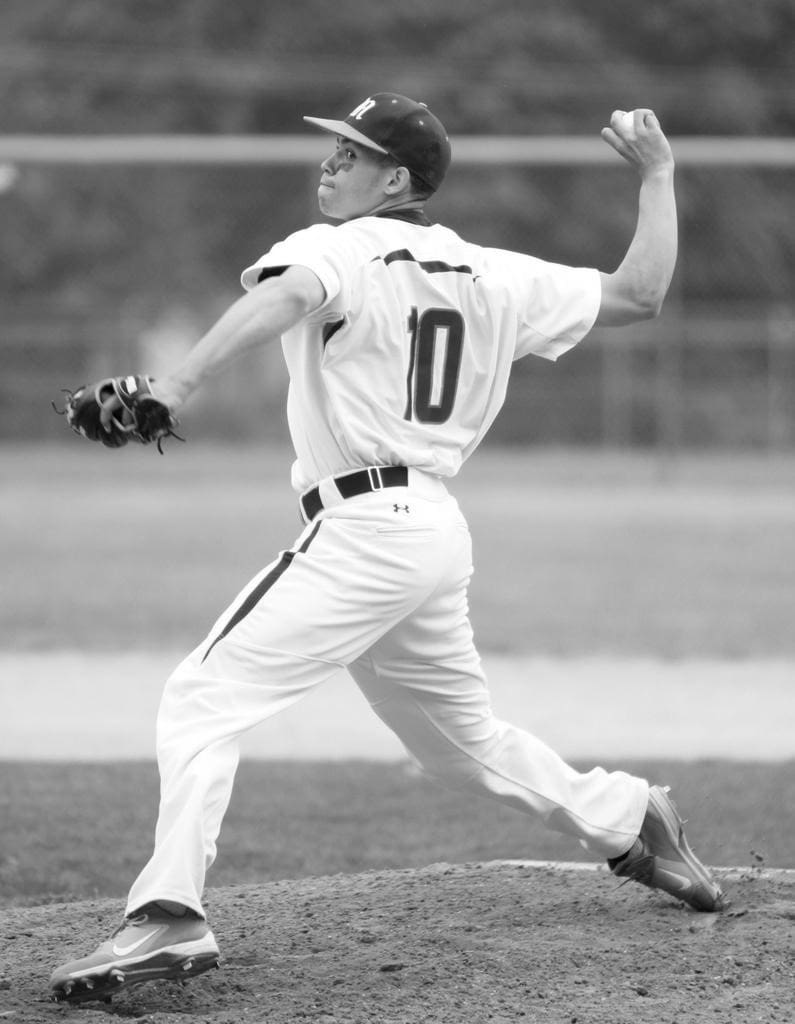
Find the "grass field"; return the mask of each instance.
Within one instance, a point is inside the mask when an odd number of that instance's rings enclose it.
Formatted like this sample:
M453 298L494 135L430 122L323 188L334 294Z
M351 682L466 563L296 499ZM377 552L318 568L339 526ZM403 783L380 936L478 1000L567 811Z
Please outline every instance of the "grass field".
M478 862L502 859L594 860L575 842L499 805L443 790L400 766L361 762L312 764L245 762L241 767L219 845L219 856L207 879L210 887L385 869L418 867L437 862ZM0 797L3 832L0 845L0 906L63 902L105 896L122 897L150 853L157 806L157 771L153 763L56 765L0 763L4 784ZM795 761L773 764L643 761L619 766L670 785L690 823L687 831L696 850L709 864L760 867L794 867L795 822L786 811L795 785Z
M795 599L795 457L754 455L689 455L668 463L653 455L484 449L475 454L451 487L468 516L474 537L476 573L471 592L472 617L481 650L571 657L590 654L738 658L795 656L792 616ZM172 444L162 458L152 449L131 448L115 453L75 438L56 446L0 447L3 589L0 630L4 649L72 648L108 650L192 647L249 577L292 543L300 528L289 480L290 454L286 448L222 448L203 442Z

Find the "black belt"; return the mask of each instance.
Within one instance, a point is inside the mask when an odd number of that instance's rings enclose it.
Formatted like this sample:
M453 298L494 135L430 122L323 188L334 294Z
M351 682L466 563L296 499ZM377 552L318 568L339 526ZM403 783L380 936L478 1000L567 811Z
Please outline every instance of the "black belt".
M404 487L408 485L408 469L404 466L386 466L384 467L372 467L335 477L333 481L342 497L346 499L359 495L376 491L389 487ZM300 497L300 503L307 521L313 520L324 507L319 491L319 486L315 486Z

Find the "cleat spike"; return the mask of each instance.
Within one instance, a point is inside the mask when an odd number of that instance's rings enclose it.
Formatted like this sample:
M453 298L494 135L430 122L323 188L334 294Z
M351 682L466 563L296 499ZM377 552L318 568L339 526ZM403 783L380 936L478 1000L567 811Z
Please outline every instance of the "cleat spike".
M95 981L91 978L86 978L83 983L88 990L93 990L95 986Z
M186 962L182 964L182 970L185 971L189 971L193 966L193 960L187 960Z

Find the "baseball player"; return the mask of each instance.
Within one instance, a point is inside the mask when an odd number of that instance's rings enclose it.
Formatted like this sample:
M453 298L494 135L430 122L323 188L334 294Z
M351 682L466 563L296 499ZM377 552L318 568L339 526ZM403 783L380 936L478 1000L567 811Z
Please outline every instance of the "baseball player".
M240 734L290 705L345 666L376 713L397 735L427 775L450 787L495 799L579 840L618 875L671 894L702 912L722 909L722 892L688 846L680 818L665 789L621 771L576 772L538 738L495 717L468 619L467 589L472 570L470 533L447 484L484 436L502 405L513 360L529 355L555 360L583 339L594 325L624 325L658 314L674 269L677 244L672 151L652 110L615 111L601 135L641 176L636 230L623 260L613 273L553 264L524 254L475 245L426 217L425 203L443 182L452 155L445 128L426 106L398 94L376 92L341 119L304 118L330 137L330 154L320 166L319 208L332 222L307 227L279 242L241 274L244 292L171 374L155 383L156 396L174 413L192 393L246 350L281 340L290 378L287 412L296 457L291 476L305 526L293 546L257 573L167 681L156 726L161 797L154 852L132 886L123 923L93 954L55 969L50 987L55 999L105 998L124 986L153 978L184 979L217 964L219 951L203 910L202 892L234 781Z

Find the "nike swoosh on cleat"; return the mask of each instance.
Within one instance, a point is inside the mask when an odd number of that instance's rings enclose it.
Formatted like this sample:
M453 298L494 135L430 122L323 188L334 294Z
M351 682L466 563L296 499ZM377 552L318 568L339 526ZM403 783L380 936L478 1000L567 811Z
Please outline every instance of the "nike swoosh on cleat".
M691 881L687 878L668 871L660 871L661 880L664 880L674 888L681 892L687 892L692 886Z
M164 931L167 926L161 925L139 939L127 946L119 946L114 943L112 949L115 956L126 956L133 952L150 939Z

